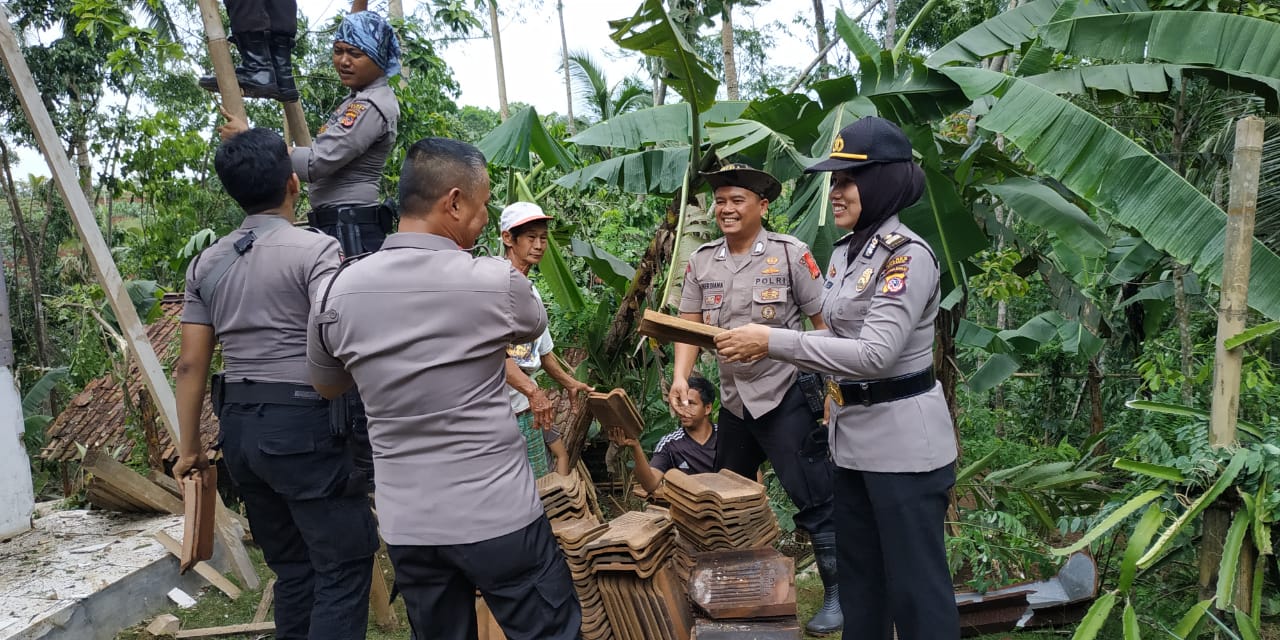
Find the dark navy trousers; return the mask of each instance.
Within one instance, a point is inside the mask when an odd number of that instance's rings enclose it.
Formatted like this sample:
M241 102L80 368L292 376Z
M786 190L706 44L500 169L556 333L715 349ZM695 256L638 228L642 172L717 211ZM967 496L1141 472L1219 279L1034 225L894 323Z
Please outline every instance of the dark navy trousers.
M220 412L222 453L228 471L245 504L254 541L262 548L267 565L275 572L275 637L280 640L352 640L365 638L374 553L380 546L362 474L355 470L348 442L331 436L327 402L309 406L265 404L227 404Z
M953 464L932 471L917 473L875 473L836 467L836 500L835 515L841 604L844 616L844 637L871 640L892 640L895 628L900 640L956 640L960 634L958 614L946 556L944 529L949 490L956 480Z

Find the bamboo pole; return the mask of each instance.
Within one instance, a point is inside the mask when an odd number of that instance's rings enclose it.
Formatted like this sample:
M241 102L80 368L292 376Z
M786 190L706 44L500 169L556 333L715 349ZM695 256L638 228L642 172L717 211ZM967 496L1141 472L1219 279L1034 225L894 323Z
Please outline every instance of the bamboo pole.
M313 143L302 109L298 101L283 103L285 119L286 134L292 137L294 146L311 147Z
M221 17L216 0L197 0L203 22L210 55L218 85L223 107L232 115L247 119L243 99L243 95L235 72L225 31L222 25Z
M141 373L144 382L174 443L178 443L176 400L166 375L152 346L101 231L89 201L79 185L78 176L62 148L62 142L48 113L10 23L7 11L0 4L0 54L39 147L50 168L55 183L72 217L73 223L90 259L91 266L118 321L127 346ZM229 527L218 526L215 531L231 557L233 567L248 589L256 588L259 580L242 542ZM219 505L220 512L225 510L225 505Z
M1224 342L1244 330L1248 312L1247 301L1262 145L1264 134L1264 121L1250 115L1240 120L1237 126L1235 150L1230 180L1230 194L1223 265L1221 296L1219 305L1210 422L1210 443L1214 448L1235 445L1243 348L1226 350Z
M1237 123L1234 155L1230 178L1230 190L1215 352L1209 437L1210 445L1216 448L1234 446L1236 442L1243 348L1226 350L1224 342L1244 330L1248 312L1247 301L1262 145L1264 136L1264 121L1250 115ZM1228 508L1219 503L1205 510L1201 541L1199 586L1202 595L1213 593L1216 581L1221 579L1218 569L1232 515ZM1217 608L1225 610L1232 604L1244 611L1250 611L1254 558L1250 541L1247 537L1237 565L1237 591L1233 603L1215 603Z

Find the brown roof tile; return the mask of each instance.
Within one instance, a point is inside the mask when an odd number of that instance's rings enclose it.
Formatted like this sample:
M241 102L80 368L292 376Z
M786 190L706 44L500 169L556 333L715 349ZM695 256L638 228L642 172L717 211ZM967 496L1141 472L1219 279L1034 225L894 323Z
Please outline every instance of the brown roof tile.
M136 363L130 363L127 386L134 410L133 424L127 427L123 390L113 375L109 375L90 381L47 428L47 444L40 454L43 458L56 461L68 461L78 458L78 443L89 449L103 448L119 460L128 460L141 436L135 439L131 431L140 428L138 407L150 400ZM166 294L160 303L163 312L161 317L147 327L148 337L161 363L169 370L178 356L182 294ZM216 440L219 424L206 401L201 421L201 439L207 452ZM165 460L172 459L176 454L167 430L160 424L156 424Z

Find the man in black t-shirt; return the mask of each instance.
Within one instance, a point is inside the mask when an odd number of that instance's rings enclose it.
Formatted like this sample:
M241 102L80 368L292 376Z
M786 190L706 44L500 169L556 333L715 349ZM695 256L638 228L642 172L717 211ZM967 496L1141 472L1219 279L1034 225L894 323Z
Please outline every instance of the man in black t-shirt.
M666 471L676 468L687 474L712 473L716 471L715 463L717 442L716 425L712 423L711 416L715 395L715 387L703 377L689 377L688 382L689 388L697 393L697 399L689 402L692 416L680 416L681 428L672 432L661 439L655 448L652 459L647 459L639 442L630 438L615 439L620 445L631 447L635 463L635 476L645 491L651 494L659 487Z

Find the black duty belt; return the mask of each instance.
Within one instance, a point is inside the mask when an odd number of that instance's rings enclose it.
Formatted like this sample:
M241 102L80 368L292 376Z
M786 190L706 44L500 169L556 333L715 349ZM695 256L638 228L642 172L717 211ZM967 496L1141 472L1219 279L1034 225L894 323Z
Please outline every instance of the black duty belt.
M246 382L226 382L224 388L223 404L272 404L306 406L325 406L328 402L310 386L286 383Z
M860 404L865 406L907 398L927 392L934 387L935 379L932 367L922 371L886 379L851 382L838 382L832 378L827 379L826 388L828 395L840 406L856 405Z
M380 204L372 204L370 205L353 205L327 206L314 209L308 214L308 225L317 228L336 225L341 223L352 224L371 224L380 225L379 214Z

